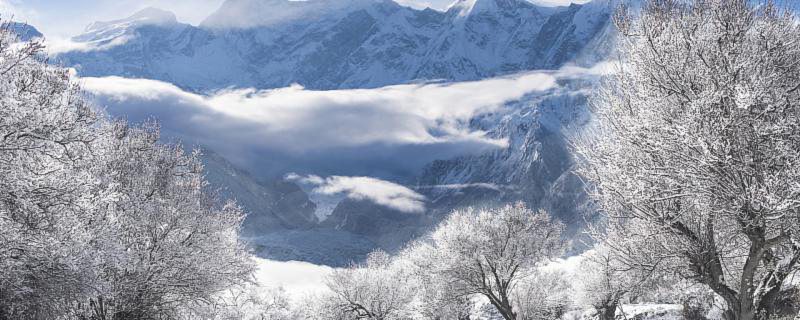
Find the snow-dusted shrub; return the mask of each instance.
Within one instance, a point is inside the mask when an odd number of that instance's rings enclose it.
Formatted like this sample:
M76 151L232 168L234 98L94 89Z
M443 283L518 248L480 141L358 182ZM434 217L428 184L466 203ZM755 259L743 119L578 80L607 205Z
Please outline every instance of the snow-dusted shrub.
M705 284L727 303L726 319L747 320L769 315L776 309L776 300L800 258L800 161L800 49L800 26L795 15L772 4L745 0L648 1L636 16L623 14L618 18L620 62L616 71L604 83L593 102L597 121L592 141L582 146L583 157L590 165L581 173L592 182L594 196L606 216L609 247L619 255L627 267L654 274L678 274L686 279Z

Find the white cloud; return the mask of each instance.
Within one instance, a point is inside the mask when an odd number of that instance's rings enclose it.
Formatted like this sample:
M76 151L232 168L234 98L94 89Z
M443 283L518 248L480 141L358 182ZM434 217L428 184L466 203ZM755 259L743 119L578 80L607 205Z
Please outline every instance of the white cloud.
M424 211L425 207L424 205L425 197L408 188L391 182L369 177L357 177L335 176L324 178L314 175L302 176L295 174L289 174L285 179L303 184L315 185L311 192L326 195L343 195L349 198L357 200L367 200L394 209L404 212L413 213L419 213Z
M117 46L123 45L134 38L130 36L120 36L106 42L105 41L85 42L77 42L67 38L45 37L43 43L45 45L47 54L53 56L62 53L75 51L80 52L98 51L107 50Z
M557 71L528 72L509 76L467 82L394 85L380 88L317 91L295 86L270 90L230 89L204 95L185 91L169 83L151 80L114 77L81 79L84 89L96 98L98 105L104 107L112 116L123 116L135 123L151 118L158 119L167 135L178 138L191 145L198 144L210 148L257 175L277 177L289 172L299 172L323 175L398 177L416 173L423 166L434 160L469 154L477 154L507 146L507 141L470 126L468 121L481 114L503 111L507 103L519 100L526 96L557 88L559 80L606 73L605 63L593 68L566 67Z
M85 89L111 106L121 103L135 101L160 105L156 111L169 112L170 106L178 106L194 112L187 120L197 125L217 126L227 121L236 121L251 124L256 132L250 133L264 139L266 143L300 153L312 149L331 147L349 147L376 143L399 144L431 144L464 141L500 147L505 146L505 141L488 138L484 132L471 130L464 123L477 114L497 110L507 102L519 99L527 93L546 90L556 86L555 77L546 73L529 73L521 76L460 83L399 85L373 89L315 91L296 86L270 90L241 89L221 91L208 97L184 91L173 85L161 81L114 77L82 79Z
M508 141L487 136L486 132L469 127L469 120L479 114L501 110L507 102L519 100L525 95L555 88L560 74L556 72L531 72L511 76L468 82L394 85L381 88L315 91L296 86L269 90L231 89L205 95L185 91L169 83L151 80L114 77L81 79L84 89L114 116L124 116L135 123L155 116L166 132L191 143L198 143L211 148L241 165L258 160L260 169L274 169L278 175L291 171L308 172L323 174L380 176L406 174L433 160L505 147ZM353 170L342 172L334 169L351 163Z

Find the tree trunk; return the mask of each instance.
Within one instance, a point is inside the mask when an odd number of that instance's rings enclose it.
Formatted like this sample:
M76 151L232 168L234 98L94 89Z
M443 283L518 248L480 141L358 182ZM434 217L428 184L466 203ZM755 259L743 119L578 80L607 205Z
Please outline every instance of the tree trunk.
M492 294L485 294L485 296L489 298L490 302L497 310L505 320L517 320L516 315L513 311L513 307L512 307L510 302L506 299L499 299Z
M616 311L618 306L618 302L614 302L606 305L598 309L599 317L600 315L600 320L615 320L616 318Z
M748 236L751 240L751 244L748 256L743 268L739 286L738 303L736 310L737 320L751 320L755 319L756 311L755 299L756 289L754 284L754 280L757 269L763 255L765 243L762 228L750 227L756 231L747 229Z
M505 320L517 320L516 315L513 311L511 306L506 304L502 304L504 305L495 305L495 306L498 310Z
M756 310L752 299L743 297L740 303L740 307L739 316L737 320L755 320Z
M490 291L483 293L488 298L490 302L497 310L505 320L517 320L516 313L514 313L513 308L509 299L507 292L501 290L499 294L496 295Z

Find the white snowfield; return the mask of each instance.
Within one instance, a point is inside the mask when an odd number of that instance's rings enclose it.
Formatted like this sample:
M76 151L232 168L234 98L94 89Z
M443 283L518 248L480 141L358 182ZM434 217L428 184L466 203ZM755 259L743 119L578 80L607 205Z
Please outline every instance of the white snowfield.
M256 279L260 285L270 288L279 287L285 289L290 298L294 302L298 302L301 298L311 295L323 294L330 291L325 284L325 279L335 270L331 267L318 265L306 262L292 261L278 261L270 260L254 257L257 267L255 275Z

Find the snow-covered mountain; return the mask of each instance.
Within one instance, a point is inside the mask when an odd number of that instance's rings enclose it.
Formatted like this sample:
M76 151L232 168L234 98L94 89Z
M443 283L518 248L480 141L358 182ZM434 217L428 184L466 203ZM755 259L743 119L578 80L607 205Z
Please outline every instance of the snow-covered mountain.
M418 81L471 80L537 69L558 69L569 63L588 66L604 59L613 46L614 32L609 20L613 0L595 0L586 4L554 8L540 7L523 0L457 0L446 12L410 9L389 0L228 0L198 27L178 22L172 13L148 8L126 19L94 23L72 40L82 43L81 50L61 53L56 57L85 76L119 76L163 80L192 91L203 92L234 87L275 88L297 83L313 89L364 88ZM245 232L262 256L282 260L301 260L341 266L375 248L395 249L434 226L453 208L523 201L536 208L546 208L571 226L573 233L581 225L587 202L581 183L573 172L574 156L568 141L588 122L587 95L597 77L583 74L576 76L558 76L559 86L546 92L529 95L495 112L474 117L468 125L496 139L507 139L509 146L492 152L435 161L418 174L400 182L426 197L426 213L408 214L366 201L337 197L338 203L318 203L293 182L252 176L211 151L205 159L209 182L226 196L235 198L250 214L245 224ZM323 222L314 214L319 205L331 212Z
M280 87L295 83L317 89L375 87L418 80L444 79L449 80L472 80L524 70L556 68L588 51L598 51L593 40L608 28L609 9L604 0L589 4L555 8L540 7L523 0L459 0L445 12L412 9L388 0L319 0L299 1L277 0L230 0L197 27L177 22L173 14L156 9L146 9L125 19L91 24L84 34L74 37L73 41L85 44L81 50L63 53L57 57L67 65L75 66L81 76L100 76L115 75L168 81L186 89L202 91L234 86L264 88Z
M426 196L427 211L420 215L411 215L376 205L367 201L344 200L322 224L337 230L344 230L367 237L378 246L387 250L395 250L414 237L421 236L454 209L469 207L488 207L521 201L535 208L543 208L564 222L568 228L568 234L577 235L586 220L592 213L583 185L574 171L575 162L574 151L569 145L582 133L590 118L587 102L590 89L598 79L596 75L584 74L577 77L566 77L560 80L562 86L541 94L533 95L507 105L502 111L478 116L471 121L472 128L486 131L491 137L508 138L509 147L487 153L434 161L408 185L416 191ZM574 241L579 250L580 241Z
M42 38L43 34L34 27L28 24L19 22L6 22L8 23L3 23L2 27L6 28L18 36L20 41L29 41L36 38Z

